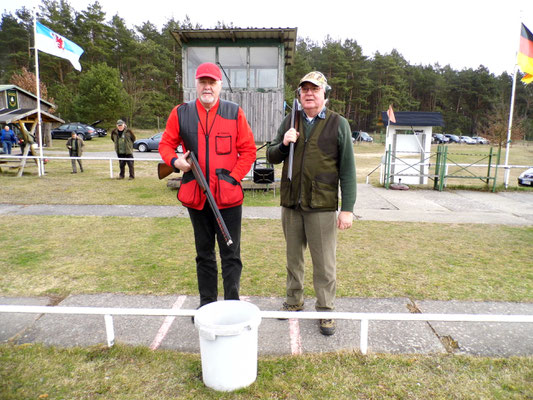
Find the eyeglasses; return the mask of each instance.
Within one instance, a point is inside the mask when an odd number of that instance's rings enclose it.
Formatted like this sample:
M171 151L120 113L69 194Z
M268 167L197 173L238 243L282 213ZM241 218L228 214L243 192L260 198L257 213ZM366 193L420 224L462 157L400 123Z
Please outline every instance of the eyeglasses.
M306 87L301 87L300 89L302 93L307 93L309 92L314 94L318 93L321 89L321 87L317 86L304 86Z

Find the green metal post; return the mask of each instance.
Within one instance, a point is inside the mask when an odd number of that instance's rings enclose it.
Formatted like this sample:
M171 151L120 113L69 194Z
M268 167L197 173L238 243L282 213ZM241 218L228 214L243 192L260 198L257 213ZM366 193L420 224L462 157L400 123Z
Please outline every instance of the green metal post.
M385 186L388 190L389 189L390 181L390 174L391 164L390 166L391 160L391 146L389 143L389 147L386 153L386 159L385 178Z
M446 167L447 159L447 154L448 146L444 146L444 153L441 159L440 173L439 182L439 191L442 191L444 187L444 183Z
M492 192L495 192L496 190L497 179L498 169L499 164L500 166L501 149L501 145L500 145L498 150L497 159L497 163L495 168L495 172L493 185Z
M440 143L437 147L437 151L435 165L434 177L435 175L434 184L434 190L437 190L439 181L440 181L438 175L439 177L439 170L440 164L439 166L441 154L442 148L441 149L442 145Z
M488 167L486 183L488 185L490 180L491 164L492 163L493 149L491 146L490 149L488 159Z

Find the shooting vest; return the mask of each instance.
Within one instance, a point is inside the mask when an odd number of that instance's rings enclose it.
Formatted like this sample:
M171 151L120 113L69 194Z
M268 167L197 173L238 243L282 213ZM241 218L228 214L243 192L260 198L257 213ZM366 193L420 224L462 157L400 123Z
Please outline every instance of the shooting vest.
M286 159L283 165L281 184L281 206L292 208L299 206L306 211L335 211L338 207L338 195L339 179L338 164L339 160L338 141L338 132L340 121L340 115L327 109L325 119L317 119L311 128L307 139L304 131L305 126L302 112L299 117L300 135L294 147L294 153L292 179L288 181L287 177L288 163ZM290 119L285 120L285 130L289 129Z
M180 136L184 143L184 152L188 150L194 152L197 157L200 167L203 171L217 205L220 209L232 207L242 204L244 195L240 183L229 175L238 159L238 155L236 150L238 129L237 124L239 108L237 104L223 100L219 100L218 108L213 108L208 112L194 101L182 104L177 108ZM185 207L201 210L205 206L206 197L195 180L191 170L183 175L182 182L178 194L178 198Z

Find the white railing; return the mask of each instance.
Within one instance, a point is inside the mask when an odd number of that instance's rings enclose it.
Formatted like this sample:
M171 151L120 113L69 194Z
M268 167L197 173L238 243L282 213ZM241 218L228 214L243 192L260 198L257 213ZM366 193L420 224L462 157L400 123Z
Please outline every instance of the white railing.
M368 329L369 321L413 321L468 322L533 323L533 315L476 314L398 313L363 313L341 312L303 312L261 311L261 318L280 319L326 319L361 320L360 341L360 350L362 354L367 354L368 348ZM180 316L190 317L195 315L198 310L166 309L126 308L83 307L45 306L32 306L0 305L0 312L15 313L48 314L103 315L106 329L107 345L110 347L114 345L115 337L113 319L113 315L130 316L169 316L173 317Z
M15 156L11 155L0 155L0 159L33 159L37 160L39 167L39 171L44 171L44 166L43 159L50 160L98 160L109 161L110 178L113 178L113 161L117 161L121 160L128 161L143 161L160 162L163 160L160 158L129 158L107 157L88 157L84 156L80 157L58 156L43 156L42 158L39 156L23 156L19 155ZM41 175L41 172L38 173Z

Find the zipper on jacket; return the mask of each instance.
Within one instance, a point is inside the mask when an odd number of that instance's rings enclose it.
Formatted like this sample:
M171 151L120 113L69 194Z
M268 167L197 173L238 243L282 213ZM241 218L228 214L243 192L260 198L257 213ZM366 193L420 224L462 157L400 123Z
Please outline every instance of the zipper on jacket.
M205 126L206 128L204 132L206 144L205 146L206 152L205 156L206 164L206 169L205 173L206 177L207 185L210 186L209 173L209 137L208 118L210 110L206 112L206 124Z

